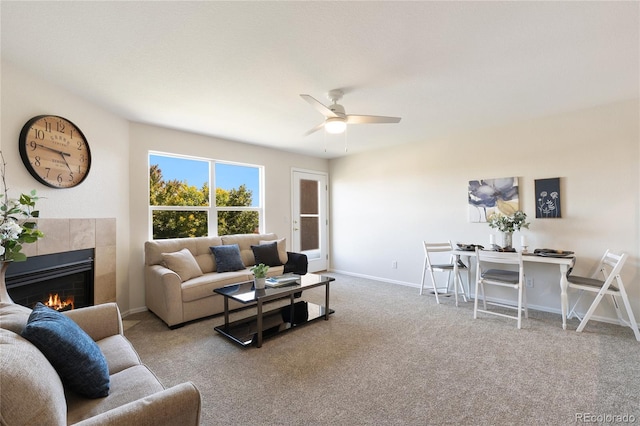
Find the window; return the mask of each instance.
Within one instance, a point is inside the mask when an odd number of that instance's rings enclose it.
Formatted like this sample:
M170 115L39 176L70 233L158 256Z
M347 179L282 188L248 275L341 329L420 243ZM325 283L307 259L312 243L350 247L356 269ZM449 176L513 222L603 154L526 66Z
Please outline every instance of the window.
M149 172L150 176L149 199L152 238L156 239L249 233L259 232L262 224L263 211L262 204L262 167L250 165L228 163L210 160L151 153L149 157ZM215 199L211 200L210 188L212 179L215 183Z

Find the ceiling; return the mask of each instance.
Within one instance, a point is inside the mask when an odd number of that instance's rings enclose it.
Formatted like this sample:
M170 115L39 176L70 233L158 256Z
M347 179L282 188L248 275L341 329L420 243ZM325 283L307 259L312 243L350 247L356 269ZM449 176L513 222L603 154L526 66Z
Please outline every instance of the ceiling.
M423 143L474 130L639 97L640 64L640 2L325 2L219 2L215 1L133 2L4 2L0 2L2 59L62 87L129 120L328 158L405 143ZM346 135L328 135L322 130L305 137L304 133L324 120L321 114L298 95L308 94L328 105L327 92L331 89L344 89L342 104L350 114L402 116L400 124L350 125Z

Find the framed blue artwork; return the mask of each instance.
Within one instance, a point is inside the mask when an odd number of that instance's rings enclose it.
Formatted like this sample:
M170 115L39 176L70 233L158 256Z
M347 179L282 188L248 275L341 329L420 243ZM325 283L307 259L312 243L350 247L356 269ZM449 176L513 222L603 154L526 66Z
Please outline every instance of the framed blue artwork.
M494 214L501 214L506 216L510 216L520 209L519 202L518 177L509 177L507 178L483 179L469 181L468 190L469 222L475 223L482 222L487 222L487 218Z
M536 206L536 218L561 218L561 207L560 184L560 178L550 178L548 179L541 179L535 180Z

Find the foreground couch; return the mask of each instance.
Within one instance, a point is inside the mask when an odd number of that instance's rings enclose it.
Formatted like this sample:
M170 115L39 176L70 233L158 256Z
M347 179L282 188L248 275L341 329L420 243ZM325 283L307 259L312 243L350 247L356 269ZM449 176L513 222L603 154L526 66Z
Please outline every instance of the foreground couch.
M70 390L46 356L32 343L21 336L26 326L31 310L20 305L9 303L0 303L0 425L138 425L199 425L201 399L199 392L192 383L185 383L166 389L146 366L142 364L136 352L128 340L124 337L120 313L116 304L112 303L77 309L64 313L95 341L106 362L108 370L108 396L88 398Z
M217 237L203 237L170 239L147 241L145 245L145 298L147 308L165 322L169 327L174 328L190 321L218 314L224 312L224 301L222 296L214 293L214 289L233 284L249 281L253 279L250 268L257 263L264 263L270 266L267 276L274 276L289 272L303 275L307 273L308 261L306 255L286 251L286 241L278 238L276 234L242 234ZM221 268L212 247L227 248L238 245L240 265L231 269L225 261L225 269ZM231 300L230 309L246 306ZM271 255L268 249L277 250L277 254Z

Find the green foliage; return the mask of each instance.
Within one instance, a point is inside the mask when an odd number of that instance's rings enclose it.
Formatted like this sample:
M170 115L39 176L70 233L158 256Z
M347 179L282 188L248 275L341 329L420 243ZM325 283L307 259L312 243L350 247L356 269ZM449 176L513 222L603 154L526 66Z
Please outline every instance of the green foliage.
M205 207L209 206L209 187L206 181L200 189L185 182L174 180L165 181L158 166L153 164L150 168L150 205L159 206L184 206ZM195 209L191 211L181 211L165 210L153 212L153 239L193 237L208 235L207 211ZM218 213L218 235L225 235L255 232L258 228L259 222L258 212L252 211L223 211ZM248 190L244 184L238 188L227 191L216 187L216 206L223 206L246 207L252 205L252 191Z
M490 227L498 230L504 232L511 232L518 231L522 228L529 228L530 223L526 222L527 215L519 210L514 212L513 216L505 216L501 214L497 213L490 216L488 221Z
M29 219L39 217L39 212L35 208L36 201L40 198L36 195L36 190L32 190L29 194L20 194L19 199L9 199L6 182L5 173L6 164L1 151L0 152L1 164L0 175L2 182L2 191L0 194L0 260L26 261L27 257L22 251L22 244L35 242L44 235L41 231L37 229L37 224Z
M259 264L254 266L249 270L254 274L255 278L265 278L268 270L269 268L270 267L262 263Z

